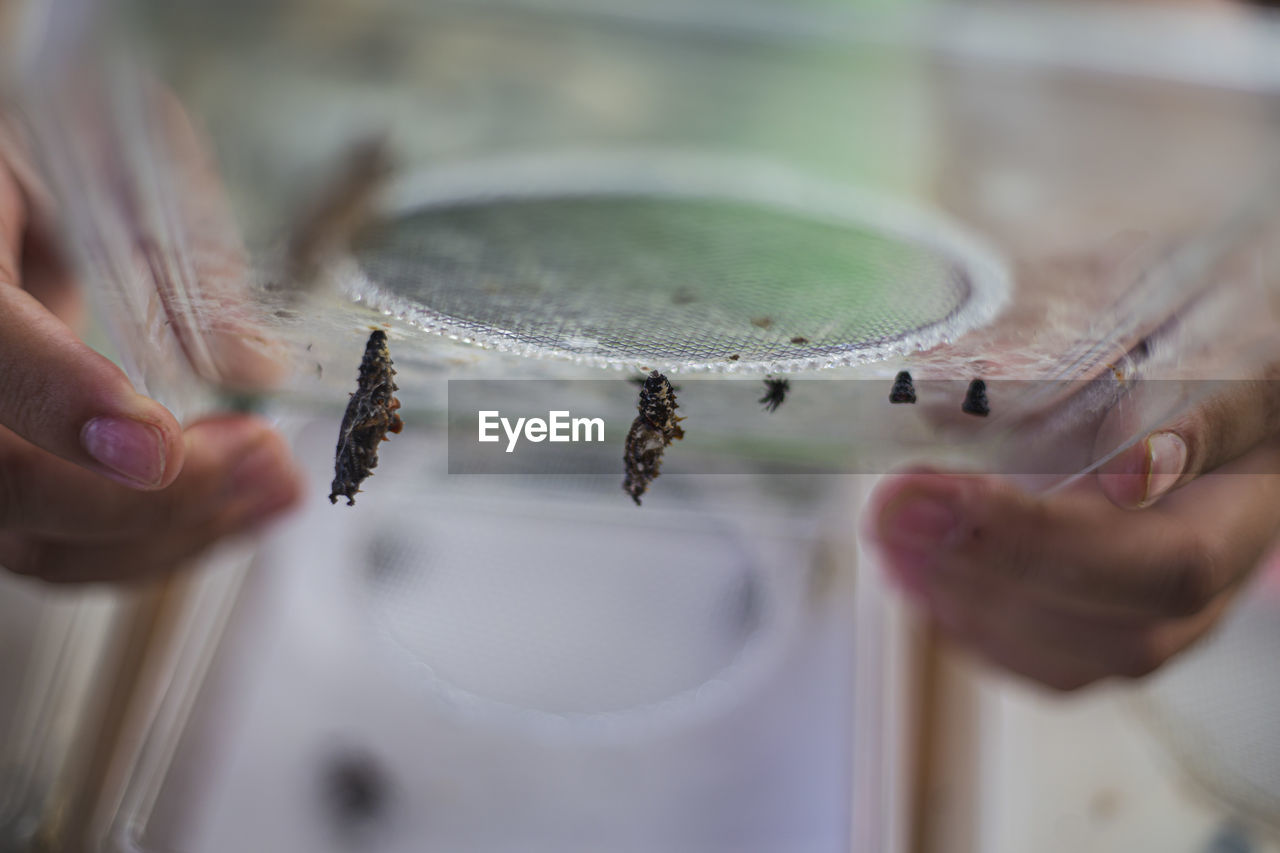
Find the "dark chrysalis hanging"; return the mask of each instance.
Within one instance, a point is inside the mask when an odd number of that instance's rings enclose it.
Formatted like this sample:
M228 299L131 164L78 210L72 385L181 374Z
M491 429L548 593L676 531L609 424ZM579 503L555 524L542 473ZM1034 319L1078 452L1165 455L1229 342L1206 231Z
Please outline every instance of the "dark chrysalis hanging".
M904 370L899 372L895 378L889 397L890 402L894 404L915 404L917 399L912 378L909 372Z
M790 389L789 382L786 378L778 378L770 376L764 377L765 393L758 401L766 411L771 413L777 410L785 400Z
M628 378L628 381L640 388L644 387L649 377L646 375L636 375ZM677 384L671 383L670 386L673 393L679 394L681 390L681 386Z
M650 373L640 391L638 403L638 413L628 433L624 452L625 476L623 487L637 505L641 505L641 497L660 472L663 450L674 441L683 438L684 434L679 424L682 419L674 413L678 407L672 386L664 376L655 370Z
M351 396L343 418L335 456L335 477L331 486L330 501L336 504L339 495L346 496L348 505L352 505L360 484L378 464L377 451L380 443L387 438L387 433L399 433L404 425L397 411L401 404L393 394L398 389L393 378L395 374L389 353L386 332L375 329L369 338L359 371L358 388Z
M972 415L984 417L990 414L990 410L986 390L985 382L980 379L973 379L969 386L961 408L963 412Z

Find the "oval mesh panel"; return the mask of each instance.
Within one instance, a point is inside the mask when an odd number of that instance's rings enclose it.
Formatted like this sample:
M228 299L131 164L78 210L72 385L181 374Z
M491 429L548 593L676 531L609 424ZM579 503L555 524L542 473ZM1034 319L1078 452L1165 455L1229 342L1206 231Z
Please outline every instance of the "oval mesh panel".
M359 273L355 296L428 329L470 341L533 355L555 355L596 364L638 365L675 370L784 370L866 362L935 345L989 317L1005 290L998 267L962 237L932 222L903 220L902 211L882 211L873 204L841 209L839 190L820 185L813 202L796 193L773 205L761 193L716 185L666 193L667 187L630 190L616 183L612 186L500 190L407 205L357 236L352 252Z

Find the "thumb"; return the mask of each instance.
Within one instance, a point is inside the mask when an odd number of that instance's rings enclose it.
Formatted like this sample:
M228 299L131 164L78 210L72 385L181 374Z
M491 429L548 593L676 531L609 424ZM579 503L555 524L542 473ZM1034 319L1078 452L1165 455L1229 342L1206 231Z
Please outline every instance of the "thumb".
M33 444L60 457L135 488L158 489L171 483L181 468L183 445L181 428L171 414L159 404L136 392L122 370L79 340L75 333L20 287L18 252L25 226L23 201L10 175L0 163L0 424Z
M1280 365L1273 365L1262 373L1262 379L1224 382L1221 388L1183 414L1150 433L1103 465L1098 472L1099 487L1114 504L1126 508L1141 508L1149 506L1170 492L1244 454L1259 444L1280 434ZM1105 424L1099 434L1107 434L1109 424Z

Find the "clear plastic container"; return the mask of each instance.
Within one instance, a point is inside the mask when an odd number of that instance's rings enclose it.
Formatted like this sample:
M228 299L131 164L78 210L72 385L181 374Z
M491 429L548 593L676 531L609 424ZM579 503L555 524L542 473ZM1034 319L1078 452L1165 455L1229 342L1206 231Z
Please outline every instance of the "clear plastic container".
M234 403L275 415L313 478L309 502L249 555L232 555L150 603L147 654L131 660L128 696L108 721L70 817L41 786L24 788L21 827L114 850L341 849L899 851L909 838L913 674L909 626L857 553L852 521L870 474L912 459L1004 472L1047 490L1079 476L1226 381L1249 377L1276 356L1280 45L1273 22L1234 11L1198 14L1134 7L913 7L861 16L825 5L594 3L123 2L112 8L53 0L31 9L17 79L34 193L62 227L119 357L137 383L186 418ZM388 331L406 423L353 509L324 500L338 426L371 325ZM493 378L513 409L555 408L565 397L606 414L608 445L493 467L460 438L476 415L455 396ZM634 413L636 389L622 380L656 368L673 378L688 422L639 509L620 489L622 434ZM763 375L792 380L791 398L773 415L758 410ZM987 379L992 415L977 419L959 411L968 381ZM916 407L887 403L893 374L906 367L918 379Z

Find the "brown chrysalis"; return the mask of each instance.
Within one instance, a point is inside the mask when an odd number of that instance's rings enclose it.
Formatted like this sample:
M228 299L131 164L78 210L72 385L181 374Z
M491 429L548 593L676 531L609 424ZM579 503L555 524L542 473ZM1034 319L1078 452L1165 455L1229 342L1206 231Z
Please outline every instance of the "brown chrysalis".
M387 438L387 433L399 433L404 425L397 412L401 402L393 395L397 388L385 331L375 329L369 337L359 371L358 388L351 396L343 418L335 456L335 477L331 486L330 501L336 503L339 495L345 496L351 506L362 482L378 464L377 451L381 442Z
M636 376L629 377L628 381L640 388L643 388L648 380L648 375L638 375ZM678 394L681 392L681 386L671 382L670 387L673 393Z
M650 373L639 392L638 413L628 433L624 452L625 474L623 489L629 493L637 505L641 505L641 497L660 472L660 466L664 449L674 441L683 438L684 433L679 423L682 419L674 413L678 406L672 386L662 374L655 370Z

